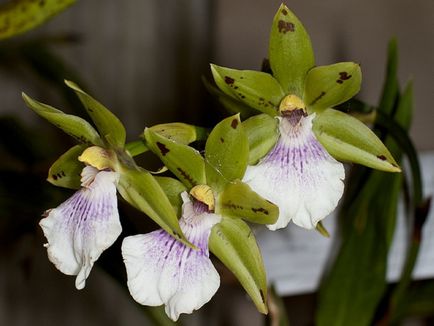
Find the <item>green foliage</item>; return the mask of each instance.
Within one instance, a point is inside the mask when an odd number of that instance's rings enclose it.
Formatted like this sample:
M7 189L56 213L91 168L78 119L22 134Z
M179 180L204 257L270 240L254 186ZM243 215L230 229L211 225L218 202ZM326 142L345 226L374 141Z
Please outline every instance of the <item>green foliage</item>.
M270 37L269 46L269 57L271 69L275 77L280 83L286 94L294 94L301 98L303 95L304 81L307 73L314 65L314 56L311 43L310 38L303 25L293 13L283 4L282 4L276 14L273 21Z
M81 118L73 115L66 114L63 112L50 106L34 100L24 93L22 93L23 98L28 107L36 113L77 140L82 143L92 144L101 146L102 142L100 137L96 131L88 122Z
M358 64L351 62L342 62L330 65L315 67L308 72L306 79L304 93L304 101L307 106L309 113L314 112L322 112L324 109L338 105L348 100L358 93L360 89L362 77L360 67Z
M238 181L228 184L224 190L219 195L216 207L216 213L225 216L236 218L241 218L254 223L263 224L274 224L277 220L279 215L279 211L278 207L260 196L255 192L246 184Z
M92 97L86 93L74 83L70 81L65 81L66 85L75 91L77 95L85 107L89 115L95 124L99 132L109 145L115 148L123 148L125 143L126 136L126 132L124 127L118 118L110 111Z
M342 112L332 109L326 109L323 113L319 114L313 121L313 130L318 140L334 158L343 161L347 161L356 163L379 170L390 172L399 172L401 171L390 152L373 131L364 124L355 118Z
M52 184L56 186L73 189L79 189L81 184L80 180L81 176L81 172L84 167L84 164L78 160L78 158L88 145L76 145L60 156L52 165L49 170L47 180Z
M12 37L30 30L42 24L51 18L64 10L76 2L75 0L65 0L61 1L57 0L41 0L37 1L31 0L17 0L4 3L0 6L0 39Z
M260 313L267 314L267 290L265 269L260 251L256 242L254 235L246 223L239 219L234 219L224 218L221 222L213 227L209 240L209 247L213 254L219 258L225 265L235 275L254 302Z

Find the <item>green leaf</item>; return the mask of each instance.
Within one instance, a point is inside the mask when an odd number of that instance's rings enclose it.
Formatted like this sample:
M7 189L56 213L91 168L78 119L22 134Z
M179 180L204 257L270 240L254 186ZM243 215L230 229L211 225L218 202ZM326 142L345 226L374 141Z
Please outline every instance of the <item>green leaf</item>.
M311 43L310 38L303 25L293 13L282 3L274 18L271 30L269 45L269 59L271 68L275 77L280 83L286 93L296 95L301 98L303 94L304 81L307 73L314 65L314 56Z
M279 209L277 206L260 196L255 192L246 184L240 181L236 181L227 185L225 189L221 193L218 198L216 208L216 213L225 216L236 218L242 218L250 222L262 224L273 224L277 221L279 214Z
M27 106L36 113L80 142L102 146L102 140L96 131L88 122L81 118L76 116L67 114L55 108L32 99L24 93L21 94Z
M273 148L277 141L279 136L278 127L278 120L266 114L260 114L250 118L246 120L242 123L244 129L247 135L249 144L249 154L248 165L254 165L263 157Z
M372 130L355 118L342 112L332 109L327 109L313 120L313 130L318 140L332 156L339 160L357 163L376 169L389 172L400 172L398 165L389 151Z
M324 109L338 105L348 100L359 92L361 84L361 70L358 64L351 62L342 62L331 65L315 67L308 72L305 85L304 101L308 109L309 113L314 112L321 113Z
M128 168L124 166L120 169L120 180L117 189L123 198L134 207L146 214L172 236L188 245L190 245L186 239L179 225L176 213L171 203L165 193L156 180L149 172L139 169Z
M205 163L203 158L198 151L186 145L180 144L170 140L162 136L147 128L144 133L147 144L151 150L156 154L172 173L180 179L184 184L189 189L196 185L202 184L206 184L205 169Z
M384 84L381 98L379 106L379 110L389 115L393 113L392 111L394 107L394 102L399 93L399 89L397 72L398 66L398 54L397 43L396 39L392 39L389 43L388 48L388 54L386 70L386 79Z
M8 38L28 31L42 24L54 16L58 14L76 2L75 0L66 0L62 1L54 0L44 0L40 1L28 0L17 0L15 1L11 1L1 4L0 9L0 39Z
M252 299L259 311L265 315L267 312L267 287L265 269L260 251L255 239L254 235L246 223L239 219L234 219L224 218L221 222L213 227L209 240L209 247L212 253L222 261L225 265L237 278L246 291Z
M114 147L124 147L126 136L126 132L124 127L118 118L104 106L82 90L78 85L70 81L65 81L66 85L75 91L77 95L85 107L89 115L95 124L99 132L110 145Z
M285 95L279 83L269 74L261 72L248 70L238 70L221 67L212 64L211 68L214 79L218 87L226 94L238 100L259 111L273 116L277 115L280 102Z
M206 173L208 185L213 186L218 189L228 182L243 178L247 165L249 152L247 135L244 130L238 115L227 118L218 123L211 132L206 143L205 150L205 157L208 164L206 166ZM215 169L219 177L215 178ZM211 165L212 169L209 168Z
M173 178L167 177L157 176L153 176L163 190L174 208L177 212L177 216L181 216L182 210L182 206L183 202L180 194L188 189L179 181Z
M47 181L56 186L73 189L78 189L81 185L81 172L85 165L77 159L85 149L86 149L87 145L76 145L60 156L53 164L50 168L48 174Z

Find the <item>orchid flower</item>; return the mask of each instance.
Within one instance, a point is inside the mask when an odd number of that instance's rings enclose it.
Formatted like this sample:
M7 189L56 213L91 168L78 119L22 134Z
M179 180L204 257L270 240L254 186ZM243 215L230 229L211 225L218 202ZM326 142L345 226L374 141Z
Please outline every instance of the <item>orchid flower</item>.
M184 191L181 195L183 200L182 211L182 216L179 222L182 230L188 239L197 249L189 247L175 239L164 230L159 230L149 233L126 237L123 241L122 248L122 253L126 267L128 279L128 287L133 298L142 305L155 306L165 304L165 312L172 320L176 321L181 313L189 313L200 308L212 298L220 284L220 278L209 257L208 242L212 227L221 221L221 217L213 212L213 208L196 198L190 199L188 193ZM193 188L190 193L194 194Z
M63 273L69 275L77 275L75 285L77 289L83 289L87 278L95 261L99 258L103 251L113 244L120 234L122 230L117 206L116 187L119 177L117 172L101 170L91 166L85 166L81 174L81 188L77 191L67 200L56 208L46 211L43 218L39 223L48 242L45 246L50 260Z

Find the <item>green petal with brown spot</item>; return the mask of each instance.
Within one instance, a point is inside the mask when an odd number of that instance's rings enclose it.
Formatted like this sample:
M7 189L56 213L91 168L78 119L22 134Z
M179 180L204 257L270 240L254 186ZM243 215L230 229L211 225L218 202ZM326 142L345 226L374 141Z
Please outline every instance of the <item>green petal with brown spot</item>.
M249 70L238 70L221 67L212 64L211 68L214 79L217 85L224 93L261 112L274 116L278 115L278 107L281 100L285 95L279 83L269 74L261 72Z
M124 127L120 120L109 110L99 102L82 90L79 86L72 82L66 80L65 84L73 90L74 90L77 95L95 124L100 134L107 142L110 146L117 148L124 148L126 137L126 132Z
M350 99L359 92L362 78L360 66L358 64L351 62L343 62L330 65L315 67L309 71L306 80L304 98L304 102L306 105L309 113L316 112L321 113L324 109L338 105Z
M269 44L269 58L270 64L273 74L287 94L293 94L302 97L304 85L304 81L307 73L314 65L314 56L311 43L310 38L303 25L293 13L282 3L274 18L271 30Z
M225 216L244 219L250 222L261 224L273 224L277 221L279 213L278 207L260 196L255 192L246 184L240 181L235 181L235 182L228 184L218 198L216 208L216 213Z
M80 183L82 169L84 168L84 164L78 160L78 158L86 148L89 145L76 145L60 156L53 164L50 168L48 174L47 181L56 186L73 189L79 189L81 185L81 181Z
M257 244L253 233L245 222L239 219L223 218L221 222L213 227L211 233L209 240L209 247L212 253L222 261L225 265L237 278L255 304L260 313L267 314L267 286L265 269L260 250Z
M82 143L92 144L102 146L103 142L95 129L85 120L76 116L67 114L55 108L32 99L24 93L21 94L27 106L40 116L64 131L64 132L73 137L78 141Z
M203 158L198 151L186 145L177 143L156 133L149 128L147 128L144 133L147 144L150 150L155 153L173 174L178 177L181 182L189 189L196 185L202 184L206 184L205 169L205 163Z
M13 1L9 1L5 2L0 5L0 39L8 38L28 31L42 24L54 16L58 14L76 2L75 0L65 0L61 1L57 0L41 0L37 1L33 0L17 0Z
M357 163L372 168L388 172L400 172L401 170L390 152L374 132L361 122L355 118L345 113L332 109L327 109L313 120L313 130L318 140L332 156L339 160Z

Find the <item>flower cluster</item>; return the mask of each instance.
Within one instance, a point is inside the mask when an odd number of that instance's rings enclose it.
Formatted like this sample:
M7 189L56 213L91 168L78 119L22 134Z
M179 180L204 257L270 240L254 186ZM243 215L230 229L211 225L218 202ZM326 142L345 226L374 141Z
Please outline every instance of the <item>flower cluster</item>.
M341 161L348 161L390 172L400 171L389 151L371 130L358 120L333 108L354 96L360 88L361 74L359 65L349 62L316 67L309 37L302 24L288 8L282 5L274 18L270 37L269 58L271 72L243 71L211 65L215 86L209 86L226 108L235 114L218 123L210 132L204 128L178 123L170 123L146 128L140 140L126 144L125 127L111 112L72 82L65 82L77 94L93 121L96 129L86 121L36 101L23 94L24 100L31 109L81 142L64 154L50 168L48 180L56 186L78 189L70 198L56 208L47 211L40 223L47 241L48 257L60 271L68 275L76 275L76 289L82 289L96 260L120 236L122 229L117 204L117 192L127 202L155 221L162 229L146 234L127 236L122 241L122 253L127 273L127 284L133 298L141 304L151 306L165 305L167 316L176 321L181 313L190 313L208 302L218 289L221 280L210 258L210 251L235 274L261 313L267 313L267 288L265 270L259 248L247 222L263 224L272 230L286 227L290 221L306 229L321 228L320 221L336 208L344 190L345 170ZM148 150L158 156L172 176L155 176L135 163L134 157ZM188 144L200 139L206 141L205 150L200 152Z

